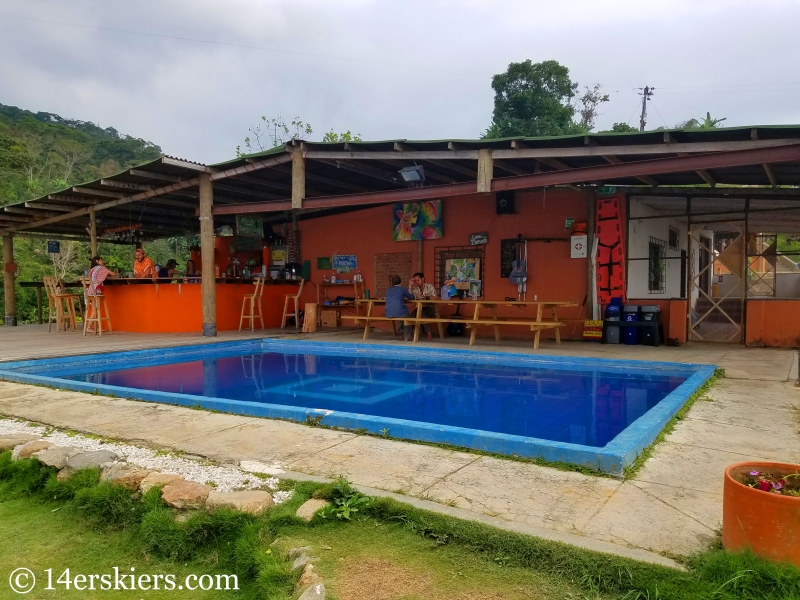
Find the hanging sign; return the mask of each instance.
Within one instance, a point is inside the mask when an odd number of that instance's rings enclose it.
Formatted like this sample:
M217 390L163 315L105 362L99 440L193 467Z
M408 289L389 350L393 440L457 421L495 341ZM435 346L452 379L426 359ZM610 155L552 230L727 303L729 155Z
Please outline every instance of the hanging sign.
M484 245L488 244L488 235L487 231L482 233L475 233L470 235L470 245Z
M317 270L330 270L334 267L332 267L331 257L317 257Z
M597 191L598 191L598 195L612 195L616 193L616 187L614 186L600 186Z
M338 272L342 272L346 273L357 269L357 255L333 255L331 258L332 268Z
M60 241L55 241L47 240L47 250L49 254L60 254Z
M574 218L566 218L565 223L565 230L569 230L572 227L575 220Z

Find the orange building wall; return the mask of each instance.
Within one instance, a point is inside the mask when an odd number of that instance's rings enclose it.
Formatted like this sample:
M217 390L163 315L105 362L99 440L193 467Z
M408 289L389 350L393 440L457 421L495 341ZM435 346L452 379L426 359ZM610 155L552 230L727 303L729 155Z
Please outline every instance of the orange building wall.
M167 284L107 285L104 292L113 330L134 332L163 333L202 332L201 284ZM216 297L217 329L221 331L238 329L244 294L253 293L253 284L216 284ZM297 285L265 285L262 301L262 307L265 327L280 327L285 294L296 293Z
M570 238L571 231L565 229L565 220L573 217L578 223L587 221L587 201L585 193L569 190L548 190L545 195L542 191L520 192L515 194L516 215L496 216L494 195L473 195L443 199L443 239L422 241L423 269L429 282L434 283L435 247L469 245L470 233L488 232L489 242L485 249L484 282L484 298L498 300L517 295L517 287L500 277L500 240L518 236L533 237ZM392 204L349 213L300 221L302 258L312 263L311 282L320 283L324 274L330 276L331 272L316 270L316 258L340 254L355 254L367 288L374 294L376 287L374 264L375 253L411 252L416 271L419 242L393 242ZM550 243L528 242L528 299L570 301L580 306L559 311L559 319L569 322L561 331L562 337L581 339L583 326L577 320L586 292L587 259L571 259L569 241L555 241ZM308 286L302 297L307 302L316 301L313 286ZM586 319L585 310L579 321ZM553 331L544 333L552 338Z
M786 347L795 347L800 346L800 300L748 300L746 304L746 345L751 346Z

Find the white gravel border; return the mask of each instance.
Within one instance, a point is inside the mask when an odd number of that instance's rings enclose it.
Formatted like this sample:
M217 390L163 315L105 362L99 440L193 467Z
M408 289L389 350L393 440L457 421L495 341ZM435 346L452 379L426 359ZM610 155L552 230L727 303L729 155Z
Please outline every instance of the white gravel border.
M111 450L127 462L143 468L156 470L166 473L179 475L187 480L203 484L212 483L215 490L221 492L256 489L268 490L272 492L274 503L279 504L291 497L292 491L281 491L277 489L279 481L276 477L260 477L238 468L216 466L171 454L164 454L147 448L139 447L119 442L96 439L77 434L68 434L50 427L12 418L0 418L0 437L4 434L23 434L38 435L55 446L70 446L83 449L88 452L99 450Z

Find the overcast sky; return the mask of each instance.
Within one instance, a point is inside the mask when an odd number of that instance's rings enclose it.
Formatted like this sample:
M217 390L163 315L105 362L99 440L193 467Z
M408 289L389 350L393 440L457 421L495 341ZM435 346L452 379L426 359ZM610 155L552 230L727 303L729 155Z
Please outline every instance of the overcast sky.
M165 153L206 163L229 159L259 116L300 117L314 126L314 140L330 129L360 133L363 139L477 138L490 122L493 105L491 75L505 70L509 62L556 60L569 68L573 80L583 85L601 84L611 97L598 122L598 131L620 121L638 125L639 88L647 84L656 88L649 110L648 127L672 126L693 116L727 117L727 126L800 123L800 0L604 1L590 0L334 1L268 0L0 0L0 103L92 122L159 144Z

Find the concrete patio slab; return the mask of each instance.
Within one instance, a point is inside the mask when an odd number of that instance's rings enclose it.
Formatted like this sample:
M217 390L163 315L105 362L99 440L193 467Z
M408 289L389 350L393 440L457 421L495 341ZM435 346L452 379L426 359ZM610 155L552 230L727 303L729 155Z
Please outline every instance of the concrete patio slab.
M447 476L425 491L425 497L505 520L547 527L559 531L577 531L596 514L622 484L620 480L601 477L588 477L582 474L537 466L532 464L488 457L482 458Z
M589 523L582 529L582 533L588 537L653 551L672 556L686 556L705 549L716 539L716 532L712 524L703 523L679 511L648 490L641 489L631 482L624 482Z
M285 466L306 456L315 454L336 446L356 437L354 433L308 427L300 424L262 419L249 419L246 423L205 435L200 435L177 443L167 432L163 432L153 439L158 443L166 443L157 441L170 439L170 445L174 445L192 453L202 455L219 462L227 462L245 460L254 460L272 465L275 464Z
M359 436L333 448L292 462L288 465L292 470L332 478L341 476L368 486L408 494L418 495L444 477L463 468L480 458L476 455L427 446L363 436Z

